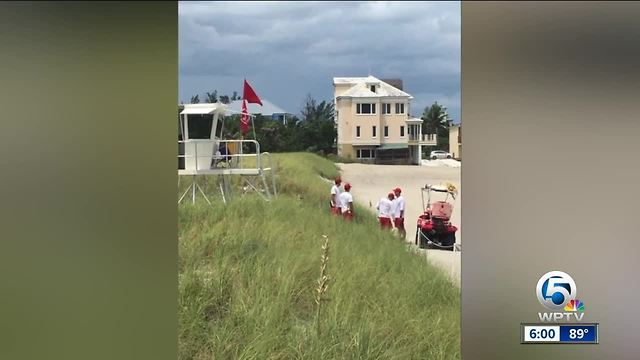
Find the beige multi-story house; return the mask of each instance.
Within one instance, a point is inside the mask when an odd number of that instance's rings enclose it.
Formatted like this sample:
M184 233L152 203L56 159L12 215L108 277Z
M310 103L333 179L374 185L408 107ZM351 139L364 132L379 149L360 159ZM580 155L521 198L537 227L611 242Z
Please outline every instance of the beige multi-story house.
M420 164L422 157L422 146L436 146L436 134L422 134L422 119L410 117L411 104L412 96L396 86L402 86L400 80L392 80L394 86L373 76L366 77L337 77L333 79L335 108L335 118L337 129L337 151L339 156L365 162L394 162Z

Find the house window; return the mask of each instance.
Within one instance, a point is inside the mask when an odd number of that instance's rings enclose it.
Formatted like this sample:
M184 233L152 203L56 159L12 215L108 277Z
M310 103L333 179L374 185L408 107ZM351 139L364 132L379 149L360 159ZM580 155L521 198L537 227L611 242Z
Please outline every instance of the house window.
M388 126L384 126L384 137L387 138L389 137L389 131Z
M377 131L376 126L372 126L372 137L374 137L374 139L377 135L376 131L376 129Z
M376 92L376 89L375 85L371 85L370 87L370 91L374 93Z
M360 103L356 105L356 113L359 114L375 114L376 112L376 104L368 103L364 103L360 104Z
M371 159L375 157L375 151L371 149L358 149L356 154L358 159Z
M389 103L383 103L382 106L382 114L391 114L391 104Z
M405 128L404 126L400 126L400 136L403 137L405 136Z
M360 128L361 130L360 126L356 126L356 137L359 138L360 138Z
M396 103L395 105L396 109L396 111L395 109L396 114L403 114L405 113L404 108L404 103Z

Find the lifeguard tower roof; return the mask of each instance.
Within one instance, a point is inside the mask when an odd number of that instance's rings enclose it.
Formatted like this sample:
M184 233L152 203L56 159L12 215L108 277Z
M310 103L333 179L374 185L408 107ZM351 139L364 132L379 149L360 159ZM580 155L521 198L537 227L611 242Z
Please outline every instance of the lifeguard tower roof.
M206 103L202 104L183 104L184 109L179 114L212 114L217 113L224 116L228 107L224 104L220 103Z

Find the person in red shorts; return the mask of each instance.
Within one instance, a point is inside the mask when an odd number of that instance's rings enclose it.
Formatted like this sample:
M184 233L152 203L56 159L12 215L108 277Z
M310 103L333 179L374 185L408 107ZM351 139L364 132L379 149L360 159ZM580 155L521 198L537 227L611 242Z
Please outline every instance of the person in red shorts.
M336 215L341 215L341 208L340 199L339 197L341 192L340 188L341 184L341 178L337 177L335 180L334 184L331 189L330 202L330 208L331 214Z
M404 224L405 201L401 193L401 189L397 187L394 190L395 197L394 204L394 225L398 231L399 235L402 239L406 238L406 232Z
M395 197L393 193L389 193L386 198L381 198L376 207L379 213L379 218L380 224L382 229L386 229L391 230L393 226L392 224L393 212L393 201L394 197Z
M340 194L339 198L342 208L342 214L345 220L349 221L353 220L353 214L354 210L353 201L353 197L351 193L350 194L351 185L347 182L344 187L345 191Z

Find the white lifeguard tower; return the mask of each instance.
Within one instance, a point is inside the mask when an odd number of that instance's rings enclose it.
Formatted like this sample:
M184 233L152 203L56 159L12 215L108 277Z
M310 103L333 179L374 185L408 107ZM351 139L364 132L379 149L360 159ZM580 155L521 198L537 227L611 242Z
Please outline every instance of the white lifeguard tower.
M247 185L242 187L245 191L254 190L268 200L277 194L274 170L271 159L271 155L267 152L261 152L259 143L255 140L224 140L224 120L229 112L227 106L221 103L209 103L205 104L185 104L179 115L178 163L179 187L181 178L187 176L191 178L191 183L179 198L178 204L191 192L191 203L195 203L198 191L210 205L211 203L208 196L199 184L197 179L209 176L217 177L220 193L225 204L231 199L233 186L231 176L237 175L241 177L241 183ZM267 179L267 173L271 178L271 188Z

